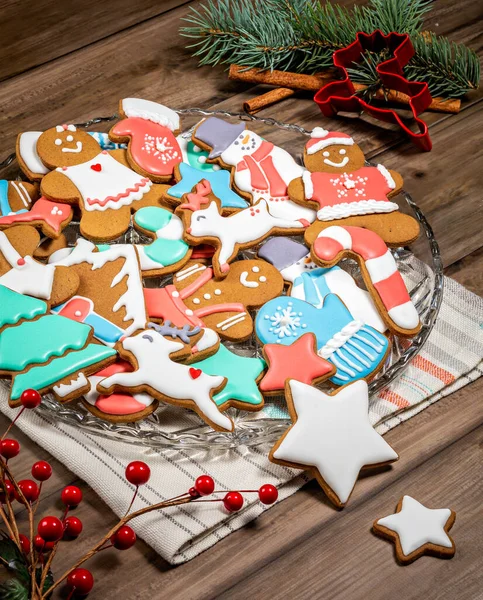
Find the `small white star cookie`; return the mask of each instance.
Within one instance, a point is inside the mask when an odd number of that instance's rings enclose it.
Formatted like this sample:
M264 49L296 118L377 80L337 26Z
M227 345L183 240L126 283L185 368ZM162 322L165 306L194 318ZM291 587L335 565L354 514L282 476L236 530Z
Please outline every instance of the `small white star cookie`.
M455 512L449 509L429 509L413 498L406 495L399 501L395 513L375 521L372 527L375 533L393 541L395 545L397 560L402 564L409 564L423 555L428 554L440 557L451 558L455 552L455 545L448 533L455 521L456 516Z

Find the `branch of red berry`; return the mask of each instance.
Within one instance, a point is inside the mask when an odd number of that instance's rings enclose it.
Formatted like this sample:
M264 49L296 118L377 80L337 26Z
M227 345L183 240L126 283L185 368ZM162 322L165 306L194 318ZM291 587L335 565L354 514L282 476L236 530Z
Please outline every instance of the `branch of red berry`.
M68 585L67 600L85 596L90 593L94 585L94 577L90 571L81 566L100 551L112 548L121 551L130 549L136 543L136 533L127 523L138 516L154 511L189 503L218 502L231 514L242 509L245 500L242 494L257 493L260 501L268 506L278 499L278 488L268 483L256 490L222 491L216 490L213 478L207 474L199 476L188 491L168 500L136 510L132 510L140 487L149 481L151 473L148 465L140 461L130 462L125 471L126 480L134 486L133 496L125 515L91 548L74 564L54 581L51 567L59 546L65 542L77 539L82 531L83 525L79 517L68 514L82 502L82 491L77 486L69 485L61 491L61 499L65 508L61 517L48 515L39 520L35 529L35 517L44 483L52 476L50 463L40 460L31 467L32 478L17 481L10 468L9 461L20 454L20 445L17 440L7 437L10 431L24 410L36 408L41 402L41 395L36 390L26 390L21 397L21 409L0 440L0 516L7 531L0 530L0 564L13 576L0 586L0 598L22 598L36 600L47 600L61 583ZM24 506L28 512L29 534L20 533L14 510L16 502Z

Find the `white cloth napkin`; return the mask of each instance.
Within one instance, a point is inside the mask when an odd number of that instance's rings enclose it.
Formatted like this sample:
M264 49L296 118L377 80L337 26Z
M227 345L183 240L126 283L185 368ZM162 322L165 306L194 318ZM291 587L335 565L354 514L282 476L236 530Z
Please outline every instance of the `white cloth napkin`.
M43 447L91 486L116 514L124 514L132 496L133 488L124 478L125 466L133 460L143 460L150 465L152 475L148 484L142 487L136 503L136 508L176 496L190 488L198 475L208 472L215 480L217 489L256 489L265 482L278 485L280 501L290 496L308 480L303 473L271 464L267 457L270 445L252 447L240 446L231 449L206 451L201 449L154 450L89 434L82 429L59 422L33 411L27 411L19 421L19 426L30 438ZM429 405L478 378L483 373L483 300L465 289L453 280L446 278L443 304L436 324L424 348L400 378L386 390L371 400L370 417L378 432L384 433L423 410ZM131 523L137 534L155 549L164 559L173 564L186 562L256 517L266 509L258 500L256 494L246 495L246 504L240 512L230 515L225 512L221 503L191 505L148 514ZM0 408L10 419L18 412L8 408L6 388L0 388Z

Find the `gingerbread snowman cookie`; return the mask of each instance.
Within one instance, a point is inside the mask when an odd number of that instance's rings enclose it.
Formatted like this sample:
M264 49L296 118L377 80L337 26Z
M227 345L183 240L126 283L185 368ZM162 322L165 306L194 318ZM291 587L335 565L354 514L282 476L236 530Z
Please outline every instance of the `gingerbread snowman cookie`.
M398 204L390 199L401 191L403 182L401 175L395 171L390 171L380 164L376 166L366 166L363 152L350 136L341 132L329 132L321 128L315 128L304 149L304 162L307 169L300 178L293 180L289 186L289 197L296 202L314 208L317 212L317 221L307 230L305 238L307 243L311 245L320 231L331 225L347 225L365 227L378 233L389 246L398 246L410 243L419 236L419 225L414 218L400 212Z
M124 150L115 150L111 153L101 149L98 142L86 132L78 130L74 125L60 125L44 132L38 139L36 149L42 163L52 170L44 176L41 182L41 193L48 199L78 205L81 212L80 229L83 236L93 241L108 241L117 238L127 230L130 223L131 211L145 206L160 205L161 191L149 178L135 172L126 165Z

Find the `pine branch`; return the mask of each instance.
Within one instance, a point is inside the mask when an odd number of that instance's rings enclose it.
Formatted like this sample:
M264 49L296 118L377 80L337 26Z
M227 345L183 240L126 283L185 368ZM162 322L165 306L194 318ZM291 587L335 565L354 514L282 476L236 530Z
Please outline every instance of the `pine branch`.
M394 31L411 35L417 55L405 71L409 79L427 81L433 95L458 98L479 85L479 60L475 53L464 46L452 43L444 38L420 33L425 15L431 8L433 0L370 0L366 7L355 6L350 9L329 3L323 4L316 0L208 0L207 4L191 9L191 13L184 20L189 24L180 30L182 35L195 41L190 46L202 65L235 64L262 70L279 70L310 74L322 71L333 66L333 52L352 43L359 31L369 33L379 28L386 34ZM353 69L354 81L369 85L368 96L376 86L376 74L377 55L367 59Z

